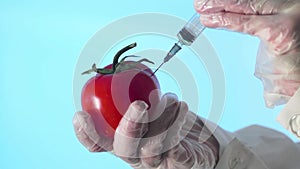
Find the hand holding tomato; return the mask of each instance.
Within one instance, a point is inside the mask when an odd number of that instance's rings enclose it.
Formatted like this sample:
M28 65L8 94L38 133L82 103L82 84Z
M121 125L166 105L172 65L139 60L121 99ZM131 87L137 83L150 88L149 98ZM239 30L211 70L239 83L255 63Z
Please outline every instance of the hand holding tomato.
M148 105L142 101L136 101L131 104L124 116L121 120L117 128L114 136L114 140L107 139L98 135L90 115L85 112L79 112L75 114L73 121L76 134L80 142L91 152L97 152L110 151L117 156L128 163L134 168L144 168L142 169L153 168L170 169L179 168L183 169L198 168L213 168L217 162L219 150L219 143L197 115L189 111L187 105L183 102L179 102L175 94L165 94L159 103L160 110L164 112L147 112ZM153 121L149 120L155 115L160 115Z
M183 169L198 168L213 168L217 162L219 147L219 143L197 115L189 111L187 105L183 102L179 102L176 95L172 94L167 94L160 98L158 81L149 68L139 62L118 61L121 54L135 46L135 43L124 48L117 53L112 65L108 65L103 69L97 69L93 64L93 68L85 73L95 72L99 73L90 79L86 84L82 92L82 103L83 111L77 112L74 117L73 122L76 135L80 142L91 152L102 152L109 151L122 159L128 163L134 168L154 168L168 169L179 168Z

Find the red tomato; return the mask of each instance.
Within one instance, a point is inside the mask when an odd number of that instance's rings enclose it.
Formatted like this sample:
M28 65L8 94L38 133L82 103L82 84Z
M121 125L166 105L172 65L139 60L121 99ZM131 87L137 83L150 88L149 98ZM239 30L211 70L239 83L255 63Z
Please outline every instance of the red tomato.
M135 66L112 74L97 74L89 80L87 82L83 88L81 98L82 109L90 114L94 122L97 131L100 136L109 138L113 138L115 130L124 114L127 110L130 104L136 100L142 100L146 102L149 106L149 108L157 105L160 97L159 90L160 89L158 81L154 74L152 77L152 71L148 67L140 63L132 62L124 61L120 67L125 67L130 64L135 63ZM112 65L108 65L106 69L112 68Z

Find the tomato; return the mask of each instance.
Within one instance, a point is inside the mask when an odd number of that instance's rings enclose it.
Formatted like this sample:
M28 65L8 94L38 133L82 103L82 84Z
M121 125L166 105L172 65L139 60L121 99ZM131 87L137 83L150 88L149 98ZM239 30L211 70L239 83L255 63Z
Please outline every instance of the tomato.
M125 51L135 46L135 44L131 44L120 51L114 59L114 63L105 67L104 69L96 69L94 64L92 71L98 72L95 76L88 80L82 90L81 101L83 110L90 114L94 122L97 131L100 136L104 137L113 138L115 130L124 114L127 110L130 104L136 100L143 100L149 105L148 109L158 104L160 96L159 92L160 88L157 78L147 66L139 62L127 61L117 62L118 58Z

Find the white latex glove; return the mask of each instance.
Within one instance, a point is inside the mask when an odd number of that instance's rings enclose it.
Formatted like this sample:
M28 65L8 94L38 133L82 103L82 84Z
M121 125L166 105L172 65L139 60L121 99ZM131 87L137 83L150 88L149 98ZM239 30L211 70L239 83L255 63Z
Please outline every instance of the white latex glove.
M194 7L201 15L200 19L203 24L208 27L219 28L224 28L235 31L257 36L261 39L256 65L255 76L261 80L264 86L264 96L267 106L270 107L286 103L289 99L296 92L300 85L300 0L195 0Z
M157 168L162 169L189 169L193 168L202 169L212 169L217 164L219 149L219 143L208 129L204 125L202 121L193 113L189 111L186 104L178 101L176 96L172 94L168 94L163 97L161 103L165 108L163 113L148 113L146 103L142 101L136 101L131 104L118 126L116 130L112 147L107 149L128 163L134 168L139 169ZM92 120L88 113L81 112L75 114L73 121L75 132L80 142L92 152L106 151L102 147L109 147L110 141L100 138L96 131ZM151 122L147 122L151 119Z

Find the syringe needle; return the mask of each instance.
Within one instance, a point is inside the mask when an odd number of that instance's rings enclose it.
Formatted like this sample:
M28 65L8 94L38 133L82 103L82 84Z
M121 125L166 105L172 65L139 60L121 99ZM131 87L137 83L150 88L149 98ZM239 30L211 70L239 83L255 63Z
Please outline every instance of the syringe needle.
M153 76L160 68L165 62L162 62L158 67L152 74L151 76Z
M198 13L197 13L192 16L192 17L180 31L177 35L177 36L179 39L180 40L176 43L174 45L168 53L166 57L164 59L163 63L161 63L157 69L153 72L151 76L153 76L159 69L164 63L168 62L171 58L175 56L177 52L181 50L181 46L183 45L190 46L195 40L202 32L205 28L200 22Z
M174 45L168 53L164 59L164 60L154 72L152 75L152 76L162 67L164 63L168 62L172 57L174 57L177 52L181 50L181 46L179 44L181 43L177 42L179 43L175 43Z

